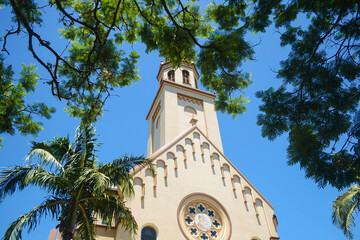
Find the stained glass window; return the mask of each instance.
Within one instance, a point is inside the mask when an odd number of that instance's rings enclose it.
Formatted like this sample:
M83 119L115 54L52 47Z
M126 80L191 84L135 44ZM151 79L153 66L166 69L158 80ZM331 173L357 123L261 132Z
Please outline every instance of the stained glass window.
M194 207L189 207L189 213L193 215L196 214L196 208Z
M142 229L141 234L141 240L156 240L156 234L155 230L150 227L146 227Z
M204 240L212 240L219 239L223 232L222 223L220 216L213 207L206 203L202 202L190 202L184 209L184 220L187 231L191 235L193 239Z
M185 218L185 222L189 225L191 225L193 221L193 219L189 216L188 216Z

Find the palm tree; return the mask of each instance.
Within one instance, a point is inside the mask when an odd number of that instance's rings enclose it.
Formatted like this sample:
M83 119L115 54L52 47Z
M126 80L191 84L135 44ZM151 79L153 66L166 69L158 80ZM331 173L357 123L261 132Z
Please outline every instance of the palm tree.
M334 201L332 206L333 210L332 217L333 224L343 230L344 233L347 238L352 239L353 235L351 231L354 226L355 228L355 214L359 213L360 207L360 185L356 184L349 188L346 192L342 194Z
M98 163L95 155L97 143L95 137L95 129L88 125L79 127L76 131L74 143L70 144L69 138L57 137L52 140L38 143L34 141L26 160L37 160L37 162L24 166L16 166L12 168L8 168L0 170L0 201L14 193L16 189L21 190L29 186L36 186L42 188L48 193L48 197L38 206L28 213L20 217L10 225L2 239L21 239L22 228L28 227L29 231L34 229L40 221L41 217L48 215L61 221L58 226L64 240L69 240L73 238L75 229L77 234L83 239L95 240L95 223L96 217L104 218L110 224L119 225L134 235L138 227L130 209L125 206L125 202L116 190L118 189L122 196L130 197L134 192L130 171L137 165L149 164L141 157L126 156L116 159L109 163L105 164Z

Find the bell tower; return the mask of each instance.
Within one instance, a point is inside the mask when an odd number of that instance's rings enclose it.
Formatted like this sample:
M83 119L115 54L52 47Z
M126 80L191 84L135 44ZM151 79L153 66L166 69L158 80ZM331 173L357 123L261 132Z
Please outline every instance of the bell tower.
M218 123L216 112L214 106L215 95L198 89L198 83L199 75L194 64L182 62L180 67L174 68L172 62L161 63L157 78L159 85L159 89L153 102L146 119L149 121L148 136L148 142L147 155L149 156L191 127L192 125L196 125L213 143L219 149L223 151Z

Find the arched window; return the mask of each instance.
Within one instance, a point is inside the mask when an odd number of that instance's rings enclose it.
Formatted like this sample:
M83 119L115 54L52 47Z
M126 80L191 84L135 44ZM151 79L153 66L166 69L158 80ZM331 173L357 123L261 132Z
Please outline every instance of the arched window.
M141 232L141 240L156 240L156 233L154 229L150 227L144 227Z
M174 83L175 79L175 74L174 70L172 70L168 72L168 79L169 81L173 81Z
M189 72L185 70L182 71L183 77L183 83L190 84L189 79Z

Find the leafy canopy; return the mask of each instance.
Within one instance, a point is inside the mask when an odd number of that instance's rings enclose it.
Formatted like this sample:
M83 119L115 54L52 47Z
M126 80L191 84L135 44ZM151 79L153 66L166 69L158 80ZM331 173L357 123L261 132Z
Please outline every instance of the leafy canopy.
M242 96L242 92L248 87L251 82L249 74L241 72L239 68L243 62L253 57L254 51L245 38L250 22L247 12L251 10L245 1L234 0L217 3L212 2L206 7L200 7L200 2L193 0L185 1L163 0L98 0L94 1L84 0L49 0L44 2L33 0L0 0L1 4L12 11L13 24L3 37L3 50L8 53L7 42L18 35L27 37L29 51L40 66L46 70L48 76L41 76L51 88L51 93L59 99L68 102L65 110L71 116L82 118L87 122L95 122L102 114L103 106L108 98L118 88L128 86L139 79L137 64L139 56L137 50L127 51L129 44L141 43L145 44L147 52L158 51L160 55L178 67L182 61L195 62L202 74L202 83L208 90L217 92L218 96L215 102L217 110L225 111L235 116L244 112L247 98ZM41 27L47 24L46 18L58 18L59 36L67 47L59 50L45 36L40 34ZM50 54L49 58L42 57L44 52ZM3 73L3 78L8 78L11 83L15 82ZM34 67L29 74L34 74ZM36 133L40 128L33 129Z
M274 22L281 32L281 45L288 45L292 48L287 59L281 62L281 68L278 72L278 78L282 80L282 85L277 89L271 88L265 91L259 91L256 95L264 101L259 110L263 112L258 117L258 124L262 126L262 135L272 140L285 133L289 132L288 161L290 165L299 164L301 168L305 170L306 177L313 179L320 187L324 187L328 184L339 189L354 185L333 202L333 223L344 231L345 236L349 238L353 237L351 230L355 225L354 218L359 209L360 145L360 116L359 112L360 88L359 80L360 74L360 23L360 6L358 1L345 1L341 0L329 1L312 1L300 0L285 3L278 1L259 1L258 13L254 15L253 28L258 31L264 31L269 24L270 13L274 14Z
M284 133L289 132L288 163L292 165L299 163L301 168L305 170L307 178L311 178L322 187L329 184L339 189L349 186L354 183L359 183L360 169L360 150L359 146L360 134L359 110L360 90L359 78L360 74L359 59L360 27L359 22L360 10L358 1L299 1L284 3L275 0L263 8L267 9L271 7L276 25L281 32L281 45L290 45L291 51L287 59L281 62L281 68L278 72L278 78L282 79L282 85L277 89L272 88L257 93L257 97L262 98L263 104L260 109L263 113L258 116L258 124L262 126L262 135L272 140ZM255 22L254 27L260 30L265 30L264 26Z
M34 92L37 84L38 74L35 73L36 67L35 65L30 65L28 66L22 65L22 70L19 79L13 79L14 72L10 66L5 66L3 56L0 54L0 134L5 133L13 135L17 131L23 134L29 134L36 135L42 128L42 123L33 121L32 115L38 115L49 119L52 113L56 112L54 108L50 108L43 103L37 102L30 104L25 103L25 98L29 93Z
M47 199L28 213L21 216L9 226L2 239L21 239L22 230L26 227L30 230L35 229L43 217L50 216L59 220L58 228L64 240L73 239L74 231L83 239L95 240L95 226L96 216L105 219L109 226L119 225L133 235L137 232L138 227L130 209L125 206L125 201L119 196L130 197L134 194L131 171L135 166L149 164L143 157L124 156L105 164L98 162L95 155L97 145L95 131L92 126L87 125L77 128L74 142L70 143L69 138L57 137L52 140L44 142L33 142L27 160L31 162L27 165L0 169L0 201L12 194L17 190L22 190L27 187L32 186L39 187L48 193ZM150 163L149 167L153 172L153 167Z

